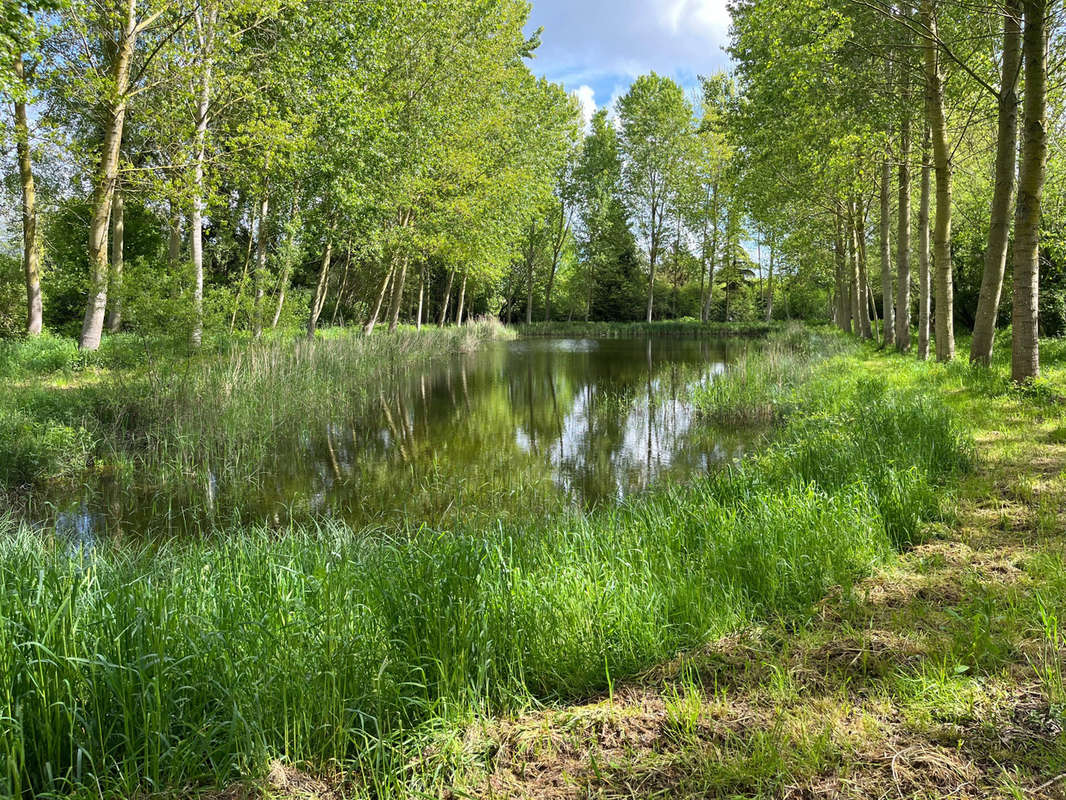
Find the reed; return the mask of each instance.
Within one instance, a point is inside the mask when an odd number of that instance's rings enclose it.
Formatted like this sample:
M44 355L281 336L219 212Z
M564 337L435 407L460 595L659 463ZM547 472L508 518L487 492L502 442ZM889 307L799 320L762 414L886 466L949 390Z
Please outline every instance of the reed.
M204 350L190 356L174 343L139 341L131 336L111 337L99 354L80 354L69 341L50 338L0 344L0 377L6 369L21 381L0 389L0 486L14 487L79 476L90 463L148 477L165 487L196 486L198 494L207 481L254 485L277 454L291 452L308 419L340 419L357 411L369 396L413 364L470 352L490 341L515 336L493 319L487 319L452 328L402 329L369 337L350 331L326 331L314 340L281 332L258 343L239 338L220 338L207 343Z
M654 336L683 336L704 335L709 336L759 338L781 328L779 323L743 322L714 322L702 323L691 319L667 320L649 323L643 322L541 322L517 325L514 329L520 335L526 337L570 337L623 338Z

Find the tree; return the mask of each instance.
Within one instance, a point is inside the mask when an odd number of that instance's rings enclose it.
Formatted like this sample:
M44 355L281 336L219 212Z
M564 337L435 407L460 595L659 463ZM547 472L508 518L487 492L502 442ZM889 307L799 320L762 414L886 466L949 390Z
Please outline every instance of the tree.
M41 335L43 327L43 305L41 283L41 262L38 238L38 218L37 193L32 154L32 140L29 121L28 107L33 91L33 79L37 64L36 48L41 34L36 18L38 13L56 10L60 4L54 0L29 0L19 4L5 4L0 20L4 33L0 33L0 58L9 59L13 66L12 80L0 80L0 91L10 95L13 112L14 131L22 206L22 247L27 309L25 328L29 336Z
M584 301L583 316L587 319L629 320L637 317L637 276L638 254L624 198L623 171L618 133L608 116L607 109L599 109L593 117L574 170L574 182L578 208L577 241L579 256L584 265Z
M31 141L27 110L27 97L29 89L29 78L20 46L14 57L14 71L17 84L13 89L14 123L22 203L23 265L25 278L27 301L26 332L31 336L41 335L43 326L43 306L41 286L40 254L38 245L37 222L38 218L36 192L31 151Z
M672 80L653 74L639 77L619 103L624 179L627 199L645 242L648 259L647 321L652 322L654 310L654 290L657 264L663 247L671 204L676 202L677 184L680 178L685 139L692 134L692 112L680 87Z
M1039 270L1041 213L1047 158L1047 0L1023 0L1024 28L1022 47L1025 69L1023 139L1015 220L1012 368L1012 380L1022 383L1040 376L1039 332Z
M952 226L952 170L950 145L948 137L942 57L937 41L938 26L936 0L922 0L921 11L924 26L928 32L924 45L926 85L926 111L931 132L936 192L936 220L934 228L934 241L935 343L937 360L943 362L953 360L955 353L952 252L951 238Z
M102 58L97 74L106 75L102 96L106 98L98 159L93 182L88 248L90 275L90 290L79 343L82 350L95 350L99 348L105 319L108 279L108 227L117 180L124 125L131 92L131 73L138 37L157 21L162 11L151 13L144 17L139 16L138 0L121 0L113 5L101 7L98 13L85 9L93 15L97 34L100 38Z
M1006 263L1010 229L1010 209L1014 193L1018 134L1018 97L1017 90L1022 63L1021 45L1020 0L1007 0L1003 7L1003 40L1001 62L1001 76L997 98L998 110L998 132L996 143L994 190L991 206L988 242L971 346L970 359L971 363L988 367L991 360Z

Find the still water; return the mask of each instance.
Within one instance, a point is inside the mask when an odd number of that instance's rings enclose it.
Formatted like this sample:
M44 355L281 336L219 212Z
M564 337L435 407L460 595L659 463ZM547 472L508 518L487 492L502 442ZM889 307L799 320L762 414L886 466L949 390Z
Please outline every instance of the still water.
M703 338L658 337L643 339L533 339L495 343L477 352L410 369L371 390L359 413L347 419L309 419L286 452L278 453L258 479L226 485L211 472L180 490L154 487L142 480L107 480L49 500L41 517L59 533L80 541L106 535L201 532L235 523L283 526L293 521L339 519L359 526L400 521L435 526L541 515L562 505L592 506L617 502L661 482L690 480L740 456L752 438L752 431L714 429L696 419L691 401L693 389L720 373L744 344Z

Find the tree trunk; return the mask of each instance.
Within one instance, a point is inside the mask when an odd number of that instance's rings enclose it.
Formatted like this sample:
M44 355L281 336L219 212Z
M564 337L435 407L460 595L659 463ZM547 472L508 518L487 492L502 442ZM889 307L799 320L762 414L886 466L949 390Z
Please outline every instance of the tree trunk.
M425 266L420 271L420 278L418 300L418 305L416 321L416 329L420 332L422 328L424 307L425 291Z
M559 210L560 215L556 238L553 244L553 256L546 287L545 298L545 322L551 322L551 309L553 288L563 247L570 228L570 220L566 218L566 205L564 201L560 201Z
M712 233L711 248L708 269L708 284L706 297L703 309L702 322L709 322L713 298L713 293L719 230L718 229L718 187L716 183L713 188L712 207Z
M320 315L326 301L329 273L332 259L333 239L337 224L335 220L328 231L320 268L319 276L308 322L307 332L310 339L314 337Z
M856 204L856 228L855 232L859 262L859 271L861 286L865 296L869 298L869 302L863 304L864 319L860 319L863 329L863 337L869 339L875 339L872 326L876 319L876 307L873 290L869 279L865 225L864 221L865 213L860 200Z
M527 257L527 290L526 313L526 324L531 326L533 313L533 301L534 265L534 261L531 255Z
M351 243L351 239L349 238L347 249L344 269L339 283L335 305L331 319L330 325L335 326L337 322L341 305L348 292L348 279L352 258Z
M261 201L257 233L255 279L255 291L253 307L253 334L255 339L261 338L263 326L262 308L265 295L265 287L267 267L267 241L269 210L269 193L265 192Z
M32 168L31 144L29 132L26 97L22 96L14 102L15 131L22 198L23 244L23 262L27 299L27 323L26 328L28 336L39 336L43 329L43 305L41 285L40 256L37 244L37 215L35 181ZM15 75L20 91L28 91L23 58L20 51L16 56L14 65Z
M290 222L290 229L287 235L288 240L282 251L284 255L281 275L279 277L277 301L275 305L275 309L271 324L271 330L276 330L279 324L291 278L292 266L292 254L295 243L296 232ZM340 292L338 292L338 307L340 300ZM333 315L336 316L336 307ZM295 212L295 202L293 209ZM347 274L347 264L345 274Z
M889 155L887 148L882 163L880 186L880 260L882 291L882 314L883 344L886 348L895 346L894 292L891 257L891 181L892 173Z
M653 205L652 214L652 223L651 242L649 250L649 278L647 308L646 320L649 324L653 321L654 307L654 289L656 273L658 250L658 235L656 231L656 213Z
M1047 0L1023 0L1024 20L1023 46L1025 69L1023 139L1015 216L1015 236L1013 274L1013 310L1012 379L1019 384L1040 376L1039 339L1039 272L1040 230L1047 157Z
M773 313L774 291L774 250L772 241L771 239L769 254L768 279L767 283L766 304L765 320L768 324L772 321Z
M205 17L199 7L194 14L202 61L194 140L195 158L193 176L193 199L190 230L190 247L194 277L194 319L191 341L193 348L199 348L202 342L203 330L203 300L204 278L203 249L203 219L205 203L204 177L206 153L206 137L209 121L213 68L213 47L217 9L212 3Z
M906 66L902 69L901 90L903 105L899 142L898 204L897 213L897 289L895 313L895 342L897 350L902 353L907 352L911 346L911 259L910 255L911 241L911 178L910 165L911 149L910 78L909 72Z
M677 207L675 217L675 234L672 284L671 307L670 314L672 318L677 319L678 294L679 290L678 284L679 280L681 221L680 206Z
M844 225L841 212L837 210L836 217L836 229L834 243L834 249L836 272L836 309L837 323L841 330L850 334L852 330L852 307L850 297L850 285L847 254L843 232Z
M445 327L447 320L447 315L454 278L455 272L454 268L449 270L445 290L438 322L438 326L442 328Z
M879 341L879 322L877 312L877 305L872 286L868 282L866 286L867 294L867 309L870 316L872 329L871 338L875 341Z
M123 315L123 283L124 261L124 196L121 188L116 188L113 200L113 205L111 219L111 255L109 297L110 309L106 325L109 334L121 332Z
M930 218L932 170L931 157L931 130L925 124L922 152L922 165L919 212L919 243L918 247L919 271L918 358L923 361L929 359L931 324L931 260L930 245L931 239Z
M848 237L850 241L851 263L851 288L852 316L856 323L856 332L863 338L872 338L869 310L867 300L868 290L863 261L860 254L860 238L859 231L861 224L858 219L859 213L855 200L850 200L848 208Z
M392 332L396 330L398 326L400 309L406 281L406 276L409 263L409 256L405 253L401 258L400 265L400 269L393 286L389 320L389 331Z
M100 158L93 181L88 249L90 280L89 295L79 345L82 350L94 351L100 347L107 303L108 263L107 245L109 220L118 170L124 125L129 96L130 69L137 39L137 0L124 0L122 29L115 44L111 68L109 94L111 98L106 112Z
M366 324L364 331L367 336L372 335L377 324L380 313L382 307L390 285L392 281L395 265L393 264L386 273L380 289L372 312Z
M935 343L937 360L943 362L952 361L955 355L953 291L952 242L952 172L950 144L948 137L944 93L944 80L936 41L937 31L937 15L933 0L922 0L923 22L930 34L925 40L924 48L926 83L926 109L932 135L936 190L936 217L934 234Z
M986 367L990 365L994 343L1007 257L1017 165L1018 130L1018 83L1021 66L1021 0L1007 0L1004 7L1002 70L998 103L998 127L994 190L990 215L990 225L981 286L971 345L970 363Z
M467 284L467 275L464 273L460 289L458 301L457 315L456 319L459 326L463 325L464 316L465 296L465 292Z

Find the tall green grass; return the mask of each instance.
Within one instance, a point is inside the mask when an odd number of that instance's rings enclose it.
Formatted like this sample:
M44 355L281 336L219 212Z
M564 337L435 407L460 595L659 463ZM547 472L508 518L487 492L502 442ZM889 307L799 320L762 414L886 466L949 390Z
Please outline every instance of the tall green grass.
M651 336L683 336L702 335L728 337L762 337L778 329L778 323L744 322L721 323L717 322L701 323L693 318L650 322L540 322L516 325L514 329L519 335L529 337L576 336L603 338L627 338Z
M379 797L433 789L451 766L447 748L429 746L439 731L475 715L522 707L535 700L583 696L751 621L806 608L833 586L850 584L942 514L945 485L970 462L971 444L957 420L933 397L854 379L813 387L805 396L811 405L789 416L769 450L696 485L666 491L597 513L470 528L355 531L335 525L279 531L239 530L182 546L78 549L6 521L0 544L0 794L19 796L80 790L114 797L230 782L263 774L270 759L348 770L358 778L353 791Z
M809 383L817 366L827 359L837 356L858 354L861 350L861 343L830 329L813 329L798 323L788 325L729 364L724 372L705 384L695 398L698 409L704 417L720 423L734 423L769 422L786 413L796 405L795 390Z
M110 337L99 354L80 354L71 341L51 338L0 343L0 371L20 378L20 385L0 386L0 486L10 488L78 477L92 462L146 477L171 489L195 485L197 497L208 480L252 487L279 453L292 452L295 438L310 419L342 418L360 408L368 396L410 364L472 351L489 341L515 336L493 320L481 320L459 327L400 330L367 337L350 331L324 332L315 339L281 333L258 343L224 336L210 342L203 352L190 356L171 344L145 342L130 336ZM90 366L107 368L59 389L55 381L80 373ZM33 380L48 375L48 383Z

